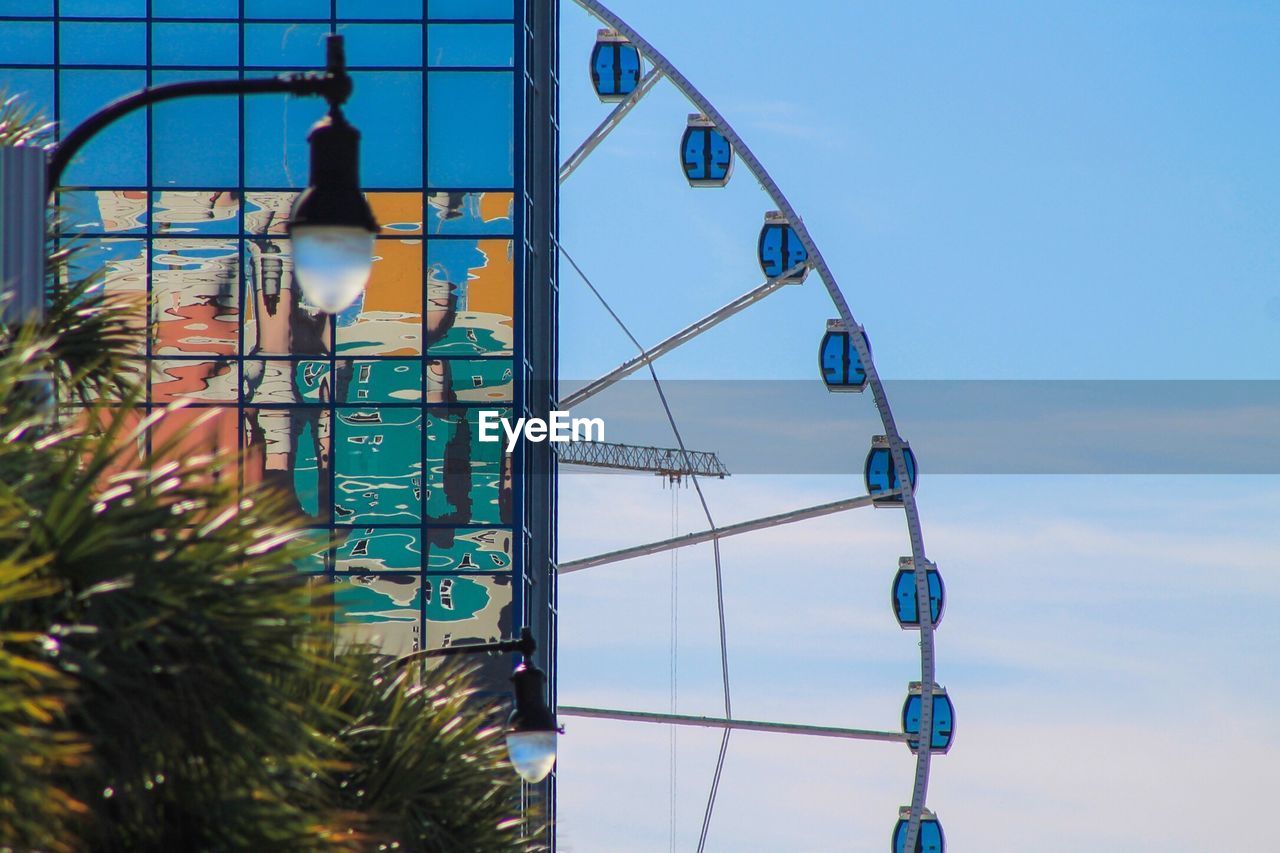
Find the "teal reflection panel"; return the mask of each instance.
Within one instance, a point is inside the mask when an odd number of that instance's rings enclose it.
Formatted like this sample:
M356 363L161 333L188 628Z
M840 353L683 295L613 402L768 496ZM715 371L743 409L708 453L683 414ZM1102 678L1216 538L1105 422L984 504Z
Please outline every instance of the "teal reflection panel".
M421 646L421 581L418 576L401 574L363 575L339 575L335 576L336 633L341 645L372 646L377 653L395 657L418 650Z
M514 108L514 74L503 72L430 71L428 75L428 184L432 187L508 188L513 186Z
M308 573L320 573L328 570L328 561L330 534L328 530L307 530L299 538L304 554L292 563L297 571Z
M422 185L422 135L419 131L423 118L422 72L378 71L358 71L351 74L357 95L348 102L345 109L350 120L361 132L360 177L365 188L415 188Z
M233 187L239 183L239 146L240 134L239 99L234 96L219 96L178 99L152 107L152 182L154 186ZM183 71L153 71L153 81L156 85L191 80L225 79L227 71ZM233 233L238 229L233 221L226 233Z
M63 180L64 185L117 186L139 186L147 181L147 149L145 113L140 112L120 119L100 132L84 147L64 173ZM146 73L141 70L78 70L66 69L59 74L62 127L73 127L105 105L146 85Z
M358 528L337 531L336 557L335 570L340 572L373 573L404 571L420 572L422 568L421 532L419 528Z
M514 62L514 27L509 24L430 24L428 28L428 65L435 67L511 67Z
M115 65L146 66L146 27L145 23L62 22L59 32L60 62L65 65Z
M512 531L503 529L427 528L428 548L426 570L432 573L473 573L510 571L512 564Z
M501 441L484 442L480 440L478 424L481 409L433 408L428 411L426 452L428 465L426 510L430 522L442 524L490 524L507 525L511 523L511 499L510 460ZM511 418L510 409L488 409L506 418Z
M344 36L348 66L353 68L376 66L422 67L423 29L420 24L380 23L376 24L342 24L338 26L338 33Z
M339 362L339 374L336 386L338 402L354 404L385 403L409 403L422 401L423 364L421 360L413 359L346 360Z
M53 24L44 22L6 21L0 24L0 62L16 64L51 64L53 60Z
M342 408L337 411L337 420L334 509L335 522L342 524L400 524L421 522L422 515L421 410L414 408L383 408Z
M152 28L152 63L157 66L237 66L239 61L239 26L233 23L153 23Z
M511 403L513 399L514 365L513 360L502 358L472 359L433 359L428 362L426 391L428 401L441 403L488 404Z
M510 20L514 18L514 0L427 0L427 19L489 19Z

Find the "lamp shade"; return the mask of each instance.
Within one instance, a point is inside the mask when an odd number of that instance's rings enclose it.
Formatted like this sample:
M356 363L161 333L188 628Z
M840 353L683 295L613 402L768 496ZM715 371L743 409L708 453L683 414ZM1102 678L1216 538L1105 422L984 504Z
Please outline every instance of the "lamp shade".
M295 204L290 218L289 233L292 243L295 280L310 303L326 313L338 313L357 300L367 283L372 269L374 241L378 226L371 209L360 190L358 172L359 132L345 120L340 110L336 108L312 127L308 136L311 152L310 183Z
M506 739L509 757L518 774L528 783L541 782L551 771L556 761L556 741L559 730L554 715L545 702L545 673L527 661L515 669L512 678L516 706L509 720L509 732Z

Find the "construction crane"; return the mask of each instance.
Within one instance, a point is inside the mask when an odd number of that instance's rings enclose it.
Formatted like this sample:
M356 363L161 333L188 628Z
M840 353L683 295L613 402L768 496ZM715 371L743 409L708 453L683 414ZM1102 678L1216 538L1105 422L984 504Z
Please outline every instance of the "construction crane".
M689 474L722 478L730 475L714 451L683 451L677 448L664 448L600 442L576 441L555 445L560 463L621 470L649 471L676 483Z

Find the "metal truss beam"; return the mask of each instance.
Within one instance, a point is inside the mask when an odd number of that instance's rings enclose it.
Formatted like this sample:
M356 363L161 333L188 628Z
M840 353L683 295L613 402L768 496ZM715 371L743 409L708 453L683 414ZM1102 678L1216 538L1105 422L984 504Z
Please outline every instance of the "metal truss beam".
M785 272L780 277L769 280L669 337L663 341L564 398L558 404L560 409L569 410L665 354L673 350L775 292L785 285L800 283L788 279L804 268L802 263Z
M612 720L656 723L697 727L769 732L775 733L902 743L908 738L904 733L897 732L731 719L684 715L591 708L561 705L556 710L557 715Z
M568 178L622 121L625 117L654 86L664 75L658 68L654 68L640 80L635 89L627 98L616 106L605 119L587 138L562 165L559 172L559 181L562 185Z
M559 463L623 470L646 471L671 478L678 478L694 474L722 478L730 474L714 451L682 451L677 449L600 442L576 441L556 445Z
M650 555L726 537L823 516L839 512L873 505L873 497L865 495L708 530L656 542L562 563L558 566L558 574L564 574L643 556ZM896 489L876 494L877 500L897 494Z

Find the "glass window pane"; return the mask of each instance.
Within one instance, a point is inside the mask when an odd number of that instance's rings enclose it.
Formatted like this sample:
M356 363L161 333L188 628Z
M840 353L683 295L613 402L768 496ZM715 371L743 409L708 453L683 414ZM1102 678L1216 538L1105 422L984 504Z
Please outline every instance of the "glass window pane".
M235 362L221 359L203 360L176 360L152 359L151 400L155 403L169 403L181 400L190 400L201 403L236 403L238 399L239 369Z
M428 76L428 184L432 187L463 187L508 188L513 185L513 122L514 100L513 75L501 72L463 72L431 71Z
M427 0L427 14L429 19L493 19L512 20L514 16L514 0Z
M511 477L510 460L501 441L485 442L479 440L478 420L481 408L432 408L428 410L427 434L427 487L426 508L430 522L451 525L486 524L507 525L511 523ZM510 409L501 409L498 414L506 419L511 417Z
M146 17L146 0L61 0L59 11L62 17Z
M339 19L421 19L423 11L423 0L380 0L376 3L371 3L367 0L337 0L337 15Z
M502 572L510 570L512 563L512 531L504 529L479 529L429 528L428 533L428 554L426 568L428 572Z
M428 402L449 404L458 403L510 403L513 399L513 362L509 359L452 359L432 359L427 364L427 380L426 393Z
M319 18L326 19L330 16L330 0L245 0L245 18L315 19Z
M158 66L174 65L193 66L234 66L238 64L239 41L238 25L231 23L206 24L202 23L154 23L152 27L152 62Z
M245 130L245 186L281 189L305 187L309 176L309 148L305 137L311 125L325 115L327 107L322 98L289 98L283 95L258 95L244 99ZM368 127L357 124L367 140ZM367 186L368 177L361 175Z
M337 29L345 38L348 67L375 66L422 66L422 26L413 24L342 24Z
M151 288L152 352L156 355L235 355L239 349L239 247L236 239L159 238L152 241L151 268Z
M513 231L512 213L515 195L510 192L461 192L441 191L429 194L427 225L430 235L511 235Z
M169 190L154 193L153 206L153 223L157 235L229 235L239 233L239 197L235 191L215 190L185 191Z
M148 213L147 192L139 190L100 190L91 191L67 192L60 194L59 202L63 209L68 230L75 232L124 234L129 233L145 233Z
M295 286L292 271L291 248L288 240L258 238L245 241L243 263L247 310L244 332L244 345L248 354L266 356L299 355L327 355L331 348L330 317L308 305Z
M201 19L224 18L235 18L239 17L238 0L152 0L152 14L156 17L181 17Z
M325 38L329 33L328 24L245 24L244 29L245 65L250 66L281 67L297 67L307 69L322 69L325 63Z
M64 185L113 186L142 186L147 180L147 153L145 112L139 112L120 119L96 135L79 153L63 175ZM143 88L146 84L146 72L129 70L63 70L59 76L63 127L74 127L90 115L121 96Z
M427 649L498 640L512 635L512 585L510 576L433 576L423 579L423 593L426 617L425 627ZM479 667L474 681L480 688L498 691L509 690L511 663L505 656L473 655L474 661ZM428 669L442 665L442 658L428 660Z
M378 403L407 403L418 402L423 399L423 363L416 359L380 359L376 360L342 360L338 362L338 374L336 382L336 398L339 403L363 404Z
M397 571L420 572L422 568L420 530L413 528L358 528L337 531L336 556L336 571L361 573Z
M145 23L67 22L63 22L60 27L60 62L69 65L130 65L143 66L146 62Z
M343 524L418 524L422 517L422 410L416 407L383 407L368 408L341 408L337 410L334 512L336 522Z
M137 333L135 354L142 355L145 351L147 275L148 271L146 241L140 239L101 239L80 243L83 250L72 256L69 272L72 281L80 280L92 274L105 273L104 288L106 292L129 306L128 313L129 324Z
M511 67L514 62L514 26L507 24L433 24L428 27L428 62L429 66L458 67L478 66Z
M258 485L290 497L293 510L314 524L327 524L329 520L329 499L330 415L328 407L251 407L244 410L245 456L242 466L242 479L248 494Z
M238 98L233 95L179 99L154 106L152 110L152 144L153 160L152 181L154 186L175 186L232 187L239 183L240 114ZM159 71L152 73L155 84L202 79L220 79L227 76L225 72Z
M361 132L360 174L363 186L373 188L417 188L422 182L422 147L423 85L421 72L367 71L352 73L354 92L345 109L351 121Z
M423 215L422 194L418 192L373 192L366 195L381 229L381 233L388 236L421 235L423 230Z
M6 97L16 94L20 96L19 100L25 107L48 120L53 116L54 86L54 72L50 70L24 69L8 69L0 68L0 92L4 92Z
M337 574L334 579L336 584L335 601L337 609L335 628L339 645L372 646L377 654L396 657L418 650L421 644L421 582L418 577L404 574L364 575Z
M422 282L423 248L421 240L384 239L376 240L373 269L366 289L353 305L337 317L337 352L343 354L394 355L417 355L422 353Z
M513 241L502 239L429 239L427 250L427 346L430 354L443 356L510 355L513 347L514 267L512 260Z
M53 0L0 0L0 15L18 15L34 17L51 17L53 13Z
M44 22L6 21L0 24L0 62L16 64L51 64L53 60L53 24Z

